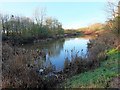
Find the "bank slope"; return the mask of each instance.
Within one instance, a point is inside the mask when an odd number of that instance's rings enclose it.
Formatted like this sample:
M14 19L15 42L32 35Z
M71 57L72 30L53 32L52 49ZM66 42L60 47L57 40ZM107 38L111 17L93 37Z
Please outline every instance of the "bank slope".
M107 53L109 58L106 60L102 62L101 61L100 67L94 70L83 73L80 74L72 77L68 79L62 84L64 86L62 87L69 88L106 88L111 87L111 80L114 78L119 76L120 78L120 73L118 73L118 68L119 70L118 63L120 60L120 52L115 49L111 49L113 50L108 50L110 51L106 52Z

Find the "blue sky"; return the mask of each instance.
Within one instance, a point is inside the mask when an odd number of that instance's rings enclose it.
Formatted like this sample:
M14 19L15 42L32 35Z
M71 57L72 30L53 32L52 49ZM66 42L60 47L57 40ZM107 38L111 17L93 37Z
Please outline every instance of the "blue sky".
M2 2L4 3L0 3L0 12L2 13L13 14L23 16L27 16L33 18L33 14L36 8L46 8L46 12L47 16L51 16L56 18L63 24L63 28L78 28L82 27L87 26L94 23L99 22L103 23L106 19L106 15L107 16L105 12L106 6L105 8L106 3L104 2L71 2L73 3L69 2Z

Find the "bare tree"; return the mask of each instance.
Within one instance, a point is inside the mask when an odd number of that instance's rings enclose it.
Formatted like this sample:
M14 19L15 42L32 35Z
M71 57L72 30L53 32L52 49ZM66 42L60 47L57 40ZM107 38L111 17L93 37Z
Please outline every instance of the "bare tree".
M2 27L2 31L4 35L5 33L5 25L4 24L5 20L3 15L1 13L0 18Z
M9 15L2 15L1 13L0 18L0 20L2 28L2 30L3 34L7 33L8 36L8 25Z
M35 20L37 23L38 24L42 27L43 25L46 14L46 9L44 8L37 8L35 11L34 15L35 19Z
M5 15L5 27L7 35L8 37L9 31L9 25L8 21L9 19L9 15Z
M120 12L119 7L120 2L118 3L112 2L108 2L107 9L108 19L107 24L110 30L115 30L116 31L117 30L118 35L119 33L119 20L120 22L119 17L119 10Z

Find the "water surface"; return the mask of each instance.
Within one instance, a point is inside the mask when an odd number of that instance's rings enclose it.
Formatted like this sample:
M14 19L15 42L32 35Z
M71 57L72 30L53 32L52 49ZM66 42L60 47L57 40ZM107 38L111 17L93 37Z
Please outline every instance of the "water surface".
M48 65L51 61L52 65L54 65L55 66L57 71L58 71L62 70L64 66L64 62L67 57L70 61L73 56L74 58L77 53L78 56L82 56L86 54L87 52L87 44L89 41L89 39L87 38L64 38L66 39L61 39L54 41L44 42L46 43L42 42L44 43L35 43L34 45L28 46L27 47L31 49L37 49L37 48L41 49L46 52L46 56L45 61L46 66L48 66L47 63Z

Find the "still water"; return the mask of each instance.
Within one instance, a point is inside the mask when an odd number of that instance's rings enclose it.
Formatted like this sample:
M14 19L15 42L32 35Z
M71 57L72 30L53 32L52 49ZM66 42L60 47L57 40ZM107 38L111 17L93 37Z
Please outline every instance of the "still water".
M54 65L56 69L56 71L58 71L62 70L64 66L64 62L67 57L70 61L73 56L74 58L77 53L78 56L82 56L86 54L87 52L87 44L89 41L88 37L86 40L86 38L82 38L76 37L78 38L68 38L60 39L55 41L51 41L42 43L35 43L35 44L30 46L29 48L34 49L38 48L41 49L46 52L45 64L47 65L50 61L52 64L53 65Z

